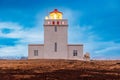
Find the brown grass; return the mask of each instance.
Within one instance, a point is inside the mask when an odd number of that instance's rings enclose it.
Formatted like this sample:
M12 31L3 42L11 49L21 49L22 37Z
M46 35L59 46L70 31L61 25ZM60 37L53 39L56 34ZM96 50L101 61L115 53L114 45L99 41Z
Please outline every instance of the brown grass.
M65 60L0 60L0 80L120 80L120 62L119 60L109 61L93 61L87 62L83 61Z

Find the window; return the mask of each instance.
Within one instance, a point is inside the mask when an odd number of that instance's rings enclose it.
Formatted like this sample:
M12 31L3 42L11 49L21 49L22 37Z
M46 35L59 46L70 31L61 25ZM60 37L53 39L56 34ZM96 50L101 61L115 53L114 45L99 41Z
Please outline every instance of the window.
M57 43L55 43L55 52L57 52Z
M52 24L54 25L55 23L53 20Z
M38 56L38 50L34 50L34 56Z
M55 26L55 32L57 32L57 26Z
M59 21L57 21L57 25L59 25Z
M73 56L77 56L77 50L73 50Z

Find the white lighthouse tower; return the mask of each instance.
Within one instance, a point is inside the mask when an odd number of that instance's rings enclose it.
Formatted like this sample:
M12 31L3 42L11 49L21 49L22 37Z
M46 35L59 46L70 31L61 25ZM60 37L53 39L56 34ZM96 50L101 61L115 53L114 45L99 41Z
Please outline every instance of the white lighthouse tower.
M81 44L68 44L68 21L67 19L63 19L62 17L63 13L58 11L56 8L55 10L49 13L49 16L45 17L44 24L44 44L29 44L28 55L28 59L73 59L82 60L83 58L83 45Z
M68 26L67 19L62 19L62 13L60 12L56 9L52 12L50 12L50 14L48 18L49 19L45 19L44 26L44 52L45 52L44 56L45 58L58 59L64 59L68 57L67 52L67 34Z

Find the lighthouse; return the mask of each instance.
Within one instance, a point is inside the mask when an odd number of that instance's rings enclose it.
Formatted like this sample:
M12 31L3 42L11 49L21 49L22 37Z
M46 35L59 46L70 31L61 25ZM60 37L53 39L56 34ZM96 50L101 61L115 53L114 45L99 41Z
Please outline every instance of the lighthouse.
M49 13L49 15L45 17L43 25L44 27L44 44L29 44L28 49L28 59L65 59L78 60L82 60L83 58L83 44L68 44L68 21L67 19L63 19L63 13L59 11L56 9L53 10L53 11Z

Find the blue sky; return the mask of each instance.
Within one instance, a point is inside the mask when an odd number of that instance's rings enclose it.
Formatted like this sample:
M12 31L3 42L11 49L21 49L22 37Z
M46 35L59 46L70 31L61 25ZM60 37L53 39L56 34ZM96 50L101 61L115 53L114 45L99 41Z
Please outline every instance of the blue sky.
M63 17L69 20L68 42L71 44L73 43L78 44L76 43L84 44L84 53L88 51L91 55L92 59L120 59L120 34L119 36L120 30L120 20L119 22L120 16L120 0L68 0L19 0L0 0L0 56L27 56L27 52L28 44L35 43L44 43L43 35L43 25L44 17L48 15L49 12L56 8L60 11L63 12Z

